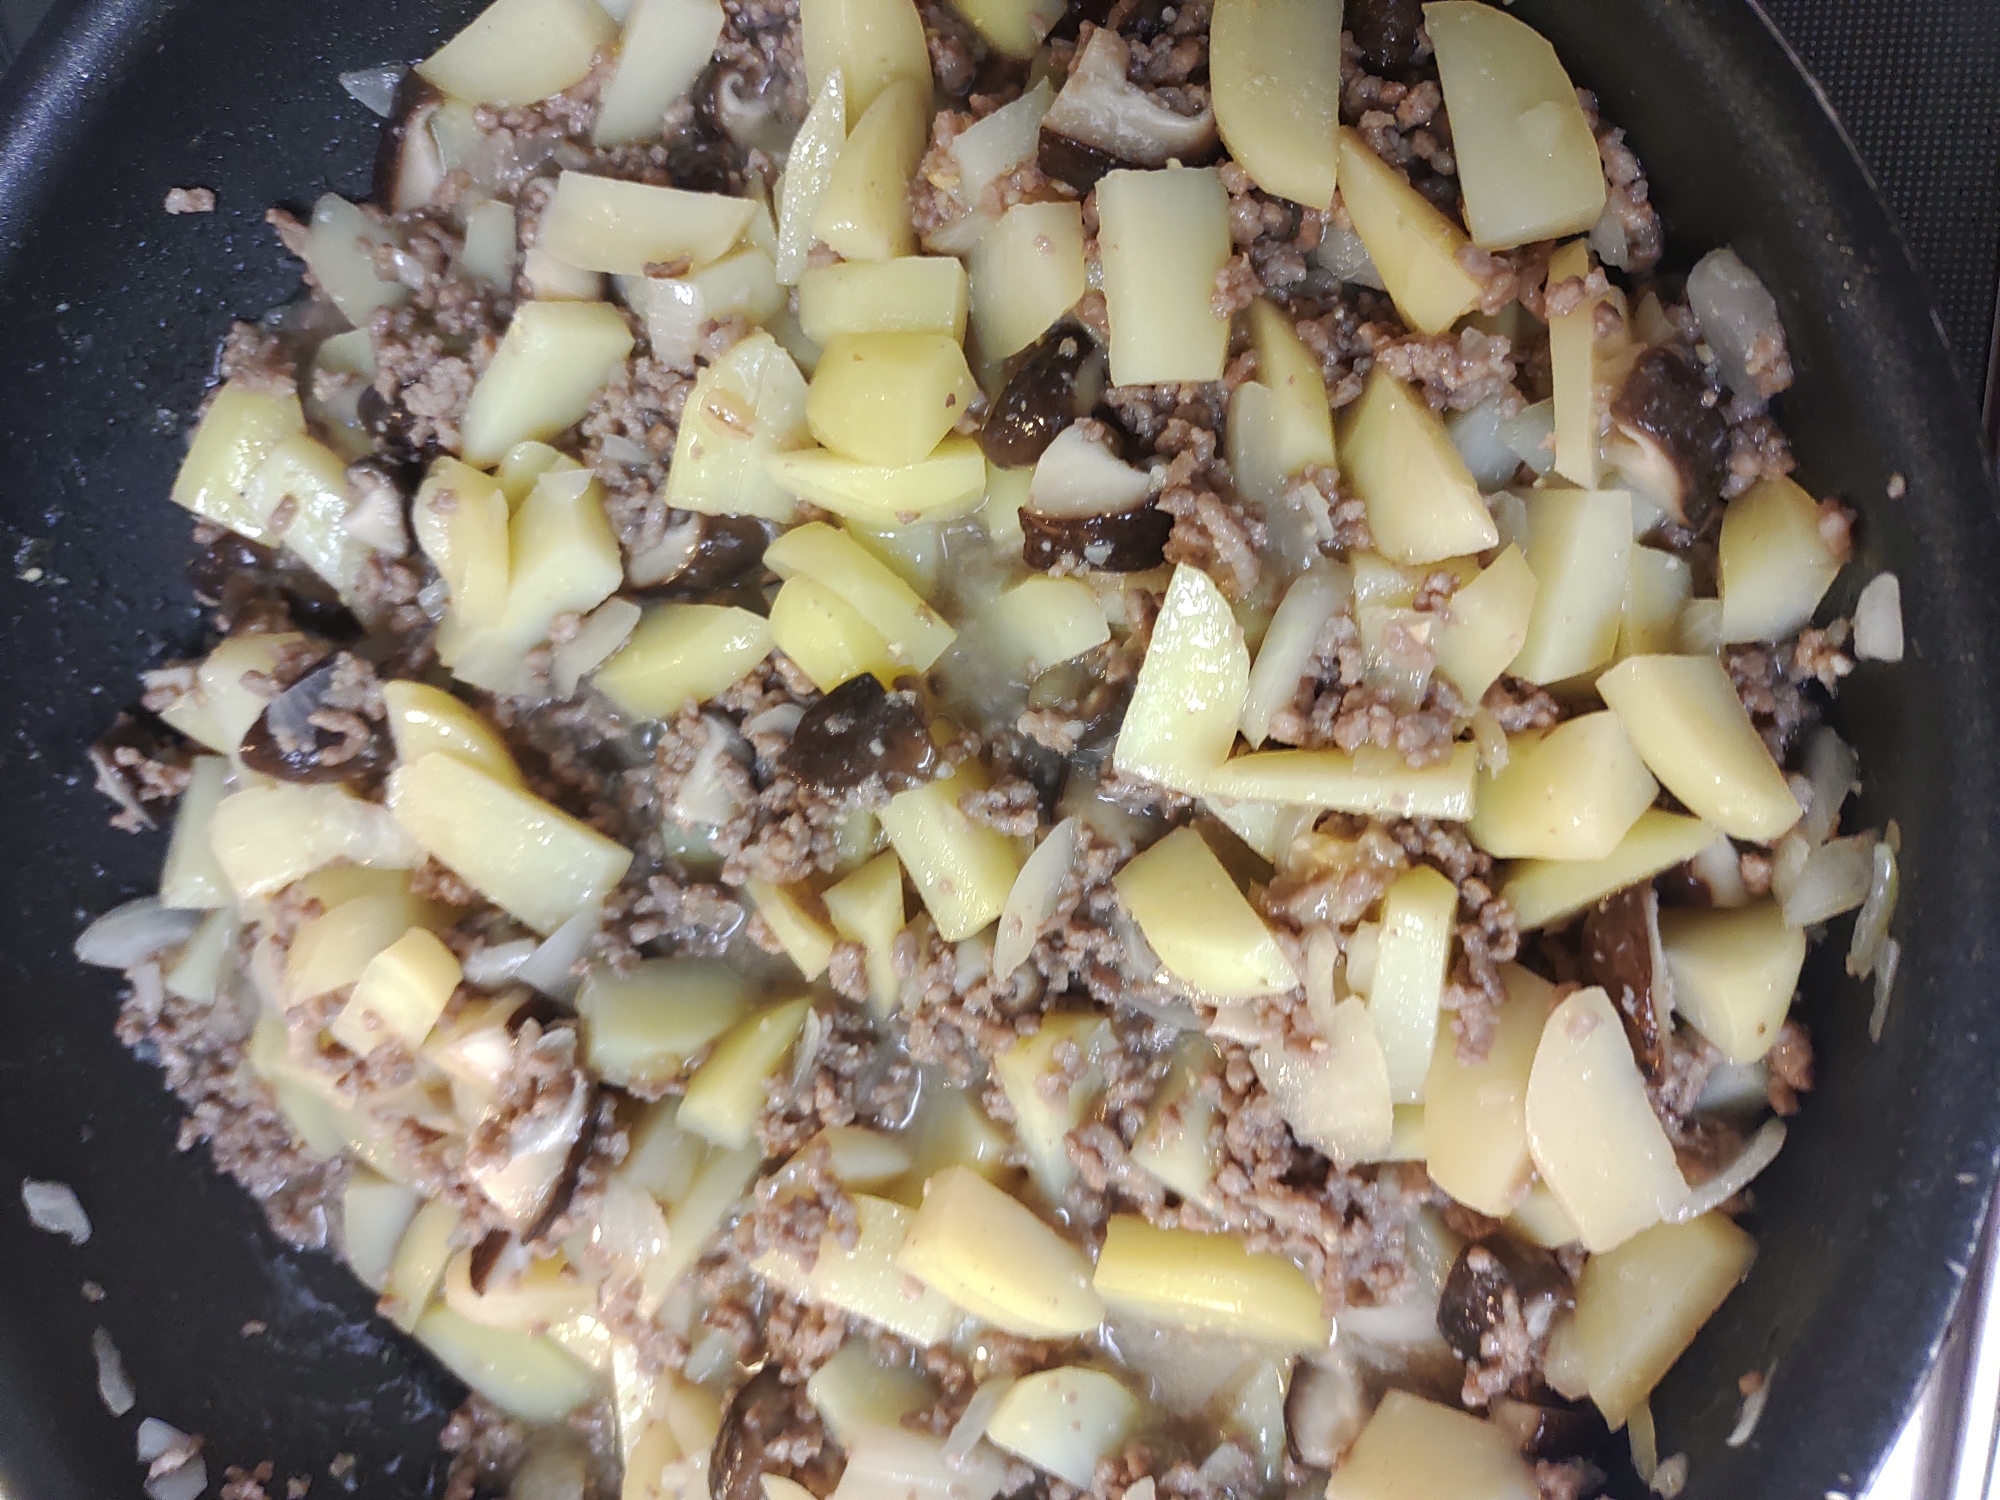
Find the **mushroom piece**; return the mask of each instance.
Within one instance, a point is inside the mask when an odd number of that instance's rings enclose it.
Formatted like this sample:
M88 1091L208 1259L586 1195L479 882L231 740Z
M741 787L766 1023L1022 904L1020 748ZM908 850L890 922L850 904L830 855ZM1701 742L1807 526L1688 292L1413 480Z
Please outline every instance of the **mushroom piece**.
M1572 1304L1575 1297L1570 1282L1550 1253L1500 1236L1466 1245L1447 1275L1438 1306L1437 1325L1440 1334L1456 1356L1471 1363L1485 1356L1484 1344L1488 1334L1499 1334L1511 1324L1538 1340L1545 1337L1557 1310Z
M1205 101L1197 114L1181 114L1165 98L1129 81L1130 46L1115 30L1098 28L1075 58L1068 79L1042 122L1040 164L1044 172L1085 192L1111 167L1162 167L1174 159L1190 164L1207 160L1218 147L1219 137L1212 108Z
M120 712L110 727L89 747L88 756L95 774L95 789L118 804L126 816L148 830L158 825L143 803L164 801L176 793L177 785L159 779L158 771L184 771L191 762L191 750L183 737L152 714L141 710Z
M844 683L808 708L796 727L783 759L787 770L801 781L832 794L847 793L874 781L890 792L905 791L932 780L943 766L918 694L910 690L887 691L875 677L865 674Z
M1103 372L1093 338L1081 328L1057 326L1031 348L985 416L979 442L988 459L1001 468L1020 468L1035 464L1059 435L1093 407L1102 391Z
M1329 1470L1336 1465L1366 1425L1373 1404L1355 1357L1339 1347L1324 1355L1298 1361L1285 1402L1286 1432L1293 1455L1302 1463Z
M1679 524L1698 531L1719 503L1731 446L1727 425L1714 394L1688 359L1669 347L1654 347L1640 353L1610 406L1613 429L1604 446L1605 458L1633 488L1665 509Z
M768 1361L731 1396L710 1455L708 1470L710 1500L764 1500L763 1476L768 1472L798 1479L812 1493L824 1493L832 1487L840 1460L830 1446L824 1447L802 1467L783 1453L770 1452L786 1439L818 1424L817 1414L803 1396L803 1387L786 1382L776 1361Z
M1362 62L1376 74L1400 73L1415 63L1420 28L1423 24L1421 0L1356 0L1345 12L1343 19L1353 39Z
M1065 563L1106 572L1142 572L1161 565L1173 519L1152 504L1153 476L1124 463L1115 452L1115 432L1102 422L1088 418L1066 427L1051 441L1038 460L1020 518L1024 534L1023 557L1028 566L1045 572Z
M329 640L352 641L364 634L360 623L331 586L311 570L273 549L226 531L204 545L188 565L186 576L199 602L216 610L222 628L279 605L293 626Z
M358 780L384 771L394 756L383 719L367 717L357 705L369 679L368 669L344 651L321 664L274 697L245 735L238 752L245 766L257 773L292 783L319 784Z
M1588 979L1605 990L1620 1014L1636 1061L1649 1083L1660 1083L1666 1070L1666 1041L1671 1029L1671 981L1664 962L1658 927L1659 896L1650 883L1626 889L1599 902L1586 913L1583 924L1583 966Z
M1604 1423L1593 1407L1524 1400L1502 1396L1491 1403L1488 1418L1514 1441L1524 1458L1540 1462L1554 1462L1588 1456L1605 1434Z
M762 525L752 517L690 514L667 530L657 544L630 558L625 569L628 583L639 589L665 588L677 596L696 596L719 590L737 580L760 562L769 539Z
M429 205L446 180L445 164L429 123L443 103L443 96L412 69L404 74L394 98L390 120L380 135L373 173L373 199L390 213L404 213Z

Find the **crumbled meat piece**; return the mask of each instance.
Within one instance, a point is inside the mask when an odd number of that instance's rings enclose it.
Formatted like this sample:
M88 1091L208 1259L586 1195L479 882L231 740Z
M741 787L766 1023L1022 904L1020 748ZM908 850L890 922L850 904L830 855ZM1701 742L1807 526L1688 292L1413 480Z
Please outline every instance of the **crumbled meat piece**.
M438 1438L441 1449L452 1456L443 1493L443 1500L473 1500L474 1495L504 1489L527 1455L527 1426L476 1394L468 1396L443 1427Z
M795 1154L782 1172L763 1179L755 1186L753 1210L740 1222L737 1231L740 1248L747 1259L776 1248L796 1258L808 1270L817 1262L823 1240L830 1233L841 1246L851 1248L858 1240L859 1229L854 1202L833 1173L831 1149L823 1138Z
M1769 1072L1768 1095L1773 1108L1779 1115L1791 1115L1798 1111L1798 1094L1811 1091L1814 1086L1814 1056L1809 1033L1801 1021L1789 1018L1781 1026L1778 1037L1765 1059Z
M815 1015L799 1045L789 1071L766 1082L767 1106L757 1124L758 1138L769 1156L787 1156L799 1149L825 1126L858 1124L879 1129L897 1129L907 1122L917 1099L918 1070L863 1011L842 1007Z
M216 195L212 189L201 187L176 187L169 190L164 201L164 211L171 216L211 214L216 209Z

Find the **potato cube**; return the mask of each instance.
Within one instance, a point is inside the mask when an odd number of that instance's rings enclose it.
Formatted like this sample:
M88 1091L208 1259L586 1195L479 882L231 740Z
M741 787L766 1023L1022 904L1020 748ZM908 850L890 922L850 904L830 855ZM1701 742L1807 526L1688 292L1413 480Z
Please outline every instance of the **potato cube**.
M1382 160L1356 131L1344 128L1340 131L1338 173L1341 197L1361 241L1397 309L1414 328L1431 335L1442 333L1477 303L1481 288L1457 261L1458 252L1469 243L1462 231L1408 183L1399 171Z
M1289 586L1271 618L1249 674L1239 729L1253 747L1263 744L1275 715L1293 705L1327 623L1347 600L1350 582L1339 570L1319 568L1302 575Z
M1653 1110L1618 1013L1601 988L1590 988L1570 995L1550 1013L1536 1052L1526 1091L1526 1129L1537 1171L1578 1230L1580 1242L1594 1254L1612 1249L1675 1210L1687 1195L1671 1143Z
M1471 744L1461 744L1446 761L1411 768L1400 753L1364 745L1351 755L1337 750L1293 750L1267 751L1236 757L1209 775L1204 785L1207 795L1246 801L1347 811L1372 815L1466 820L1472 813L1478 754Z
M1608 858L1656 797L1659 787L1632 746L1615 714L1604 710L1574 718L1545 731L1530 731L1510 738L1507 762L1500 771L1483 776L1468 834L1479 847L1499 857L1589 861Z
M1692 1342L1697 1333L1747 1274L1756 1252L1755 1241L1721 1212L1711 1212L1686 1223L1654 1226L1609 1253L1592 1257L1579 1278L1574 1326L1592 1398L1614 1430L1628 1419Z
M363 1284L378 1293L383 1291L397 1248L422 1201L415 1189L391 1181L364 1167L352 1168L342 1195L341 1251L349 1267Z
M1296 972L1266 925L1237 888L1226 869L1196 829L1182 827L1127 863L1113 879L1118 895L1166 969L1183 982L1219 1000L1242 999L1287 991L1299 983Z
M805 335L823 347L842 334L937 334L962 342L966 331L969 301L965 264L949 257L907 256L874 263L849 263L809 268L798 281L798 316Z
M926 99L933 85L930 58L921 17L913 0L804 0L800 8L801 41L810 91L816 96L836 70L844 79L847 121L858 120L887 88L899 81L913 82Z
M914 464L929 456L963 416L978 392L957 341L943 334L840 335L827 344L809 389L807 412L811 433L823 446L855 462L892 468Z
M1338 0L1218 0L1212 17L1210 71L1216 121L1229 152L1264 192L1324 212L1331 207L1335 190L1340 116L1341 6Z
M1324 1348L1333 1334L1315 1285L1291 1260L1279 1255L1249 1251L1235 1235L1156 1227L1135 1215L1119 1214L1109 1220L1093 1283L1106 1306L1117 1312L1176 1327L1299 1350Z
M1150 171L1115 170L1097 183L1098 237L1109 323L1111 379L1118 385L1213 381L1221 378L1229 336L1229 319L1214 310L1216 277L1231 256L1228 197L1214 168L1170 168Z
M1234 742L1248 688L1250 662L1241 627L1215 582L1201 569L1181 564L1172 577L1139 672L1114 753L1114 763L1121 774L1140 777L1196 795L1225 761Z
M1635 545L1630 552L1625 600L1617 650L1619 660L1632 655L1669 654L1677 649L1679 619L1692 595L1692 574L1687 562L1676 555Z
M985 617L1000 639L1003 659L1029 681L1049 667L1074 659L1106 643L1110 637L1102 606L1090 584L1075 578L1057 578L1035 575L1003 590Z
M813 102L790 147L776 197L777 249L773 260L780 286L797 286L806 267L814 241L813 224L819 202L830 180L846 138L846 90L841 69L836 67L812 86ZM899 5L905 0L888 0Z
M1485 1058L1476 1062L1463 1061L1448 1034L1434 1053L1424 1088L1424 1157L1432 1181L1459 1202L1490 1217L1507 1218L1526 1194L1533 1171L1526 1126L1526 1093L1532 1065L1554 999L1552 986L1527 970L1511 964L1500 970L1508 998L1496 1014L1494 1035Z
M686 261L700 267L722 258L742 237L757 209L753 199L706 192L693 192L565 170L541 223L539 245L565 263L587 271L624 275L644 275L648 265Z
M625 975L596 966L590 970L576 999L589 1067L614 1086L652 1088L676 1079L689 1060L742 1018L749 1000L744 980L731 966L718 959L670 958L644 960Z
M1405 1392L1391 1390L1331 1476L1325 1500L1416 1500L1420 1497L1449 1497L1453 1500L1536 1500L1540 1490L1511 1438L1496 1424Z
M1446 605L1446 619L1432 639L1439 669L1470 703L1477 703L1500 674L1509 668L1527 639L1538 589L1536 576L1518 547L1510 544L1478 576L1455 591Z
M1733 838L1772 843L1798 822L1802 810L1738 696L1726 668L1713 657L1635 655L1599 678L1599 692L1619 718L1646 766L1686 807Z
M797 510L789 494L766 472L769 456L806 445L808 388L795 363L769 334L759 332L741 341L700 375L686 402L664 493L668 505L710 514L743 514L789 523Z
M1501 250L1590 231L1602 214L1608 193L1596 141L1577 99L1575 89L1550 43L1530 26L1498 9L1464 0L1443 0L1425 7L1425 19L1434 45L1446 107L1450 111L1467 223L1475 243L1485 250Z
M954 0L954 7L995 50L1010 58L1020 61L1032 59L1040 45L1064 13L1058 0Z
M770 477L781 490L863 526L892 531L923 521L951 520L977 509L985 492L986 463L975 439L948 435L931 453L906 466L889 468L856 461L819 447L772 454L766 465Z
M461 423L463 457L475 467L492 467L519 441L550 439L582 419L595 395L616 375L632 349L634 338L619 311L601 303L533 302L518 308L492 360L474 388Z
M1555 428L1554 469L1559 475L1586 489L1596 489L1602 470L1601 439L1605 405L1610 393L1602 365L1607 341L1599 336L1597 315L1605 295L1584 297L1572 310L1548 318ZM1548 284L1587 278L1592 266L1587 243L1574 240L1550 258Z
M162 980L167 993L205 1006L213 1002L227 968L232 968L236 944L242 927L232 905L209 911L166 970Z
M530 440L514 445L503 457L493 476L506 494L511 509L518 510L545 474L576 471L582 467L577 461L544 442Z
M591 70L597 51L614 41L617 29L605 10L590 0L498 0L416 69L424 79L448 95L473 104L526 105L554 95L581 81Z
M345 523L349 505L345 460L314 438L299 433L281 441L251 478L244 499L252 512L273 518L284 505L292 517L282 534L283 546L343 595L350 594L366 556L366 548L348 531Z
M770 252L751 244L738 249L709 264L677 275L625 278L630 303L645 316L648 342L656 359L692 369L706 352L702 347L703 334L713 323L736 316L758 326L768 324L786 309L787 298L776 277L776 267Z
M498 782L452 755L433 753L398 769L390 778L387 803L396 820L422 848L533 930L545 934L601 901L617 884L631 863L631 852L525 790Z
M859 1238L850 1246L843 1246L834 1231L827 1232L809 1271L788 1248L771 1249L750 1262L753 1270L807 1302L823 1304L881 1326L921 1347L943 1343L963 1318L958 1308L939 1291L918 1286L896 1263L915 1215L906 1207L888 1200L859 1193L852 1196Z
M381 220L336 194L326 193L316 201L310 223L310 231L300 253L312 275L348 322L365 329L375 311L401 305L408 297L408 288L392 276L385 279L380 273L377 253L397 243L397 237Z
M1671 910L1660 913L1660 942L1672 980L1674 1007L1733 1064L1748 1064L1761 1060L1776 1040L1796 990L1808 943L1804 930L1787 926L1777 903L1765 899L1734 910Z
M1394 1142L1395 1106L1383 1044L1366 1003L1352 998L1336 1003L1320 1019L1319 1035L1305 1046L1280 1038L1251 1052L1253 1068L1293 1133L1343 1166L1381 1159Z
M814 212L813 231L817 239L848 261L884 261L913 254L917 248L910 207L910 186L929 137L931 92L928 81L897 80L889 85L864 109L845 142Z
M381 869L409 870L423 863L424 851L381 805L361 800L339 785L251 787L223 798L210 818L210 846L239 899L269 896L337 859Z
M464 628L481 629L498 624L505 612L511 565L509 527L512 514L507 497L497 480L451 457L442 457L432 465L411 506L411 527L418 545L446 583L452 612Z
M785 581L772 601L770 625L774 643L824 692L865 673L873 673L889 684L901 670L883 635L832 592L808 578L798 577Z
M957 765L949 776L896 795L879 813L882 827L944 941L958 942L981 931L998 918L1024 861L1016 842L968 816L959 805L959 796L984 789L984 777L974 762Z
M1552 1249L1576 1243L1579 1238L1577 1228L1544 1183L1536 1177L1508 1220L1509 1227L1530 1243ZM1553 1366L1555 1350L1551 1345L1551 1362Z
M867 1428L901 1429L904 1415L930 1407L937 1400L938 1386L903 1362L882 1362L864 1339L850 1338L806 1383L807 1395L838 1442L851 1449L859 1432Z
M744 609L732 606L668 603L650 609L625 645L595 676L596 685L624 712L638 719L671 719L686 705L706 702L734 684L763 661L773 647L769 621Z
M775 1004L748 1015L723 1036L689 1082L678 1117L678 1124L727 1151L741 1150L750 1144L754 1123L765 1107L765 1081L783 1066L804 1025L812 1002L802 998Z
M1819 508L1811 496L1787 477L1763 480L1725 506L1718 548L1722 642L1779 641L1811 623L1815 610L1839 571L1843 560L1819 529Z
M1091 1284L1091 1266L1080 1251L1016 1200L965 1166L952 1166L932 1177L896 1260L899 1268L991 1325L1029 1338L1064 1338L1088 1333L1104 1319L1104 1304Z
M1034 1180L1051 1203L1061 1203L1076 1173L1067 1151L1067 1135L1083 1123L1103 1092L1105 1079L1097 1057L1110 1043L1108 1020L1097 1013L1060 1013L1045 1016L1038 1031L1018 1039L992 1059L992 1070L1015 1113L1015 1136L1026 1156Z
M333 905L319 915L301 924L287 953L284 972L284 997L287 1004L296 1004L356 983L375 959L415 928L429 928L448 924L447 909L411 896L399 871L398 879L403 888L391 893L365 895ZM353 1048L364 1055L371 1046Z
M422 1314L411 1335L465 1384L510 1415L529 1422L558 1422L596 1394L598 1382L592 1372L545 1335L484 1326L440 1305Z
M1088 289L1081 205L1051 201L1012 206L977 244L970 257L970 324L980 359L997 364L1032 343L1077 303Z
M1631 497L1623 491L1539 490L1527 495L1528 536L1524 555L1538 585L1526 640L1508 670L1537 685L1558 682L1587 672L1613 659L1622 621L1629 557L1632 547Z
M709 61L724 24L724 12L717 0L634 0L625 18L616 67L601 92L591 141L599 147L626 145L657 138L667 109L688 92Z
M1384 896L1378 949L1368 992L1368 1007L1385 1056L1392 1095L1397 1103L1420 1102L1437 1035L1440 1002L1455 933L1458 893L1452 882L1431 866L1417 865L1400 875Z
M760 880L750 880L744 888L757 914L763 918L805 981L816 980L827 968L836 940L834 932L818 910L819 901L807 887L782 887Z
M333 1039L362 1057L384 1042L395 1040L413 1053L431 1031L462 978L462 969L454 953L431 933L420 927L411 929L370 960L357 979L353 994L327 1027Z
M499 733L474 709L439 688L405 679L382 684L383 697L398 761L407 765L431 753L452 754L496 781L521 785L521 774Z
M1367 507L1370 526L1382 555L1398 563L1425 564L1486 550L1499 542L1498 529L1442 422L1415 393L1380 366L1372 374L1361 400L1348 413L1340 439L1344 474Z
M1716 830L1701 820L1655 809L1643 813L1614 851L1605 859L1593 861L1527 861L1510 867L1501 893L1515 906L1518 925L1523 932L1554 925L1607 896L1652 877L1701 853L1716 841Z
M191 764L189 780L177 805L167 853L161 874L160 897L164 907L186 910L210 910L234 905L229 881L210 843L210 828L214 813L224 796L228 762L221 756L196 756Z
M245 735L260 717L271 700L245 683L270 674L288 657L309 647L304 637L291 632L236 635L222 640L197 669L194 688L160 710L160 717L169 725L211 749L233 758Z
M171 490L173 501L200 516L252 540L268 540L268 512L253 512L244 493L253 475L282 441L305 430L304 416L297 395L261 391L232 380L218 391L203 414Z
M1318 359L1302 342L1290 315L1261 297L1252 303L1248 314L1253 349L1257 360L1257 385L1270 393L1270 410L1262 435L1267 446L1261 450L1239 449L1231 422L1231 470L1240 476L1245 462L1279 480L1289 479L1314 464L1334 465L1336 459L1335 436L1327 391Z
M1213 1042L1197 1034L1189 1034L1176 1043L1171 1069L1149 1106L1146 1120L1131 1149L1132 1160L1185 1200L1204 1206L1215 1202L1213 1184L1218 1156L1212 1137L1216 1109L1205 1090L1204 1080L1219 1070L1222 1060Z
M1077 1487L1089 1488L1099 1462L1119 1451L1141 1417L1141 1403L1119 1379L1099 1369L1072 1366L1046 1370L1014 1380L989 1418L985 1435L991 1442Z
M920 670L928 670L956 638L956 631L907 585L848 536L816 521L793 529L771 544L765 555L765 563L784 580L805 576L832 593L881 634L898 659Z
M733 1151L712 1150L699 1169L692 1184L668 1214L668 1247L647 1265L644 1282L655 1294L663 1294L683 1272L692 1267L702 1256L709 1240L727 1221L755 1179L763 1158L762 1148L754 1143ZM757 1091L761 1099L761 1079Z
M453 1252L452 1241L460 1219L459 1209L443 1199L432 1199L418 1208L400 1239L386 1273L381 1307L394 1325L406 1333L412 1331L434 1294Z
M894 941L907 922L901 866L893 850L878 855L824 892L823 901L836 932L842 939L863 944L871 1004L877 1015L887 1015L895 1006L900 987L893 960Z

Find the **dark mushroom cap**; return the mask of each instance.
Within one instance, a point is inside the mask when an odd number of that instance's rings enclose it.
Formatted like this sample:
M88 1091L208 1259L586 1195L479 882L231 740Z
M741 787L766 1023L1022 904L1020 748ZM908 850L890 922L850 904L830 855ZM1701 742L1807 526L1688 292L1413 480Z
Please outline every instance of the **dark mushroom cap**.
M1727 425L1713 393L1690 362L1671 348L1655 347L1640 353L1611 404L1611 416L1626 440L1638 445L1665 477L1662 495L1681 524L1698 531L1720 500L1731 446Z
M1093 338L1080 328L1059 326L1043 336L1016 370L985 416L979 442L986 456L1002 469L1032 466L1058 434L1077 420L1079 373L1096 347Z
M1657 920L1658 897L1649 883L1608 896L1587 911L1582 925L1584 970L1590 982L1602 987L1620 1013L1636 1061L1649 1082L1660 1082L1666 1067L1666 1040L1660 1020L1661 1008L1656 990L1667 983L1660 960Z
M804 711L784 755L785 768L798 780L828 793L840 795L877 781L887 792L905 791L933 779L943 766L918 694L910 690L887 691L873 675L864 674L841 685Z
M1090 192L1105 175L1114 170L1135 167L1141 164L1124 160L1110 152L1074 139L1044 125L1038 137L1037 166L1044 175L1083 194Z
M1553 1462L1588 1456L1606 1434L1603 1420L1593 1407L1552 1401L1529 1401L1504 1396L1494 1400L1489 1411L1490 1420L1513 1440L1524 1457L1532 1461Z
M785 1439L817 1426L818 1418L799 1386L786 1382L776 1361L769 1361L733 1394L725 1411L709 1461L710 1500L763 1500L762 1477L769 1472L797 1478L816 1494L830 1490L837 1474L835 1453L824 1448L802 1468L790 1458L769 1452Z
M1129 573L1149 571L1163 564L1165 547L1173 527L1173 518L1149 502L1132 510L1106 515L1059 517L1023 510L1020 517L1024 535L1023 559L1030 568L1047 572L1065 564L1080 565L1096 572Z
M247 768L286 782L317 784L358 780L382 773L393 759L393 749L383 720L369 718L346 701L329 701L358 665L344 652L316 667L273 699L245 735L238 752Z
M1464 1361L1479 1360L1485 1335L1509 1322L1522 1320L1530 1303L1537 1298L1568 1302L1573 1295L1567 1278L1549 1253L1499 1235L1467 1245L1448 1273L1438 1306L1437 1327L1446 1344Z
M1344 24L1354 40L1362 62L1375 74L1402 73L1414 64L1419 31L1423 23L1421 0L1351 0L1343 16Z

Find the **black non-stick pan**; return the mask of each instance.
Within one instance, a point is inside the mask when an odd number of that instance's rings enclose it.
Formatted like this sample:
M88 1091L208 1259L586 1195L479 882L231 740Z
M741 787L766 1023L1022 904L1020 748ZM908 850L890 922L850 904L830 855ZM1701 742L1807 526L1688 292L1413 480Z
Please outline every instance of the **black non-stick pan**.
M73 966L68 946L89 915L152 886L161 840L114 834L84 772L84 748L130 694L135 672L192 643L196 623L180 578L189 528L164 497L226 320L285 299L296 283L260 218L267 204L366 191L376 123L334 81L342 69L422 55L476 8L462 0L99 0L62 7L0 94L0 616L0 800L0 1494L20 1500L85 1500L138 1492L131 1429L147 1413L206 1435L212 1474L268 1458L335 1494L329 1460L352 1454L346 1485L371 1497L424 1494L441 1472L434 1431L459 1394L408 1345L367 1318L368 1297L331 1261L280 1250L242 1193L175 1148L177 1114L151 1071L113 1041L114 983ZM1777 40L1744 0L1518 0L1638 145L1681 261L1727 241L1764 275L1781 303L1800 379L1780 407L1810 487L1844 495L1865 517L1856 576L1899 572L1911 646L1900 668L1863 667L1840 698L1839 725L1864 756L1863 820L1898 819L1903 833L1902 973L1880 1044L1868 1040L1869 996L1841 972L1841 941L1813 955L1803 1010L1819 1049L1820 1085L1758 1193L1761 1251L1754 1271L1656 1398L1662 1449L1690 1454L1692 1497L1812 1497L1860 1490L1911 1399L1959 1288L2000 1143L2000 867L1994 664L2000 660L2000 533L1969 399L1956 383L1916 276L1860 166ZM14 1191L23 1174L74 1183L96 1226L84 1247L30 1231ZM109 1330L139 1390L138 1411L114 1421L95 1395L90 1336ZM1740 1374L1773 1369L1769 1405L1748 1443L1729 1448ZM217 214L169 219L161 201L173 185L213 186Z

